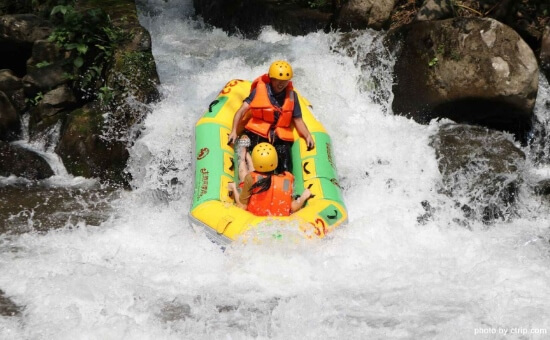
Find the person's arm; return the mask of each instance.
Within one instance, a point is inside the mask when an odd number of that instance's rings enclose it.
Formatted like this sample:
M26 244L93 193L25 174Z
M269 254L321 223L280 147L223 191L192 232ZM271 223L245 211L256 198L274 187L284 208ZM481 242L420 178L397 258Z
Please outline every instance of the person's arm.
M233 197L235 201L236 204L239 208L246 209L246 206L243 206L240 202L240 194L236 187L236 185L234 182L230 182L229 184L228 182L228 190L233 193Z
M295 127L297 130L300 136L305 139L308 150L314 149L315 145L314 140L305 123L301 117L295 117L293 119Z
M250 196L250 189L254 183L252 176L249 174L245 177L243 186L239 200L241 204L245 206L245 209L248 205L251 194Z
M248 109L250 105L245 101L244 101L240 108L239 108L235 114L233 121L232 130L230 134L229 133L228 142L229 144L233 144L237 139L237 129L240 122L243 116L243 115Z
M311 194L311 193L309 189L305 189L301 196L297 198L298 199L292 201L291 206L291 213L293 213L297 211L302 208L306 201L310 198Z

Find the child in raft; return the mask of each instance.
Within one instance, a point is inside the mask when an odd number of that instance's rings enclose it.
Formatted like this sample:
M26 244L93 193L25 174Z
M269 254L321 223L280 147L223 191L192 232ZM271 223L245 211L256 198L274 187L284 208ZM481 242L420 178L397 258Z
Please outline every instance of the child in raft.
M294 182L294 176L288 171L278 174L274 172L278 164L278 157L276 149L270 144L265 142L257 144L252 151L252 155L248 154L246 147L242 147L239 151L239 178L242 182L239 185L243 190L239 193L234 182L229 183L229 190L233 192L235 199L237 205L242 208L258 216L288 216L302 208L305 203L311 196L309 189L305 189L301 196L294 200L292 198Z

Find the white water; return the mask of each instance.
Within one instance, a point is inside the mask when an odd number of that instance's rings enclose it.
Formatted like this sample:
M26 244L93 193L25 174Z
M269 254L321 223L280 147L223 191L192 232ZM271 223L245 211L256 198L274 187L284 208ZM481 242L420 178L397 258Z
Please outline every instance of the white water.
M144 132L131 151L129 170L133 174L135 190L113 203L115 213L99 226L76 225L44 234L31 233L0 237L0 287L11 300L25 308L21 316L0 318L0 339L428 339L541 339L549 336L516 333L550 329L550 286L549 217L545 204L523 191L520 206L521 217L487 227L472 221L468 230L455 221L462 215L449 199L437 193L441 178L429 139L438 129L437 123L424 127L404 118L383 113L391 106L374 104L359 82L378 70L362 70L349 58L329 51L338 35L317 33L302 37L284 36L267 29L256 42L228 36L221 31L209 29L189 18L192 11L191 1L149 0L148 8L156 14L140 18L153 36L154 52L165 96L145 122ZM295 68L294 86L314 105L314 111L333 137L336 161L349 213L349 225L334 232L332 238L319 241L269 240L259 245L233 245L224 252L188 227L187 218L193 189L192 146L193 125L229 78L251 79L266 71L271 61L280 58L288 59ZM428 201L435 209L434 218L421 225L416 219L424 213L421 202ZM366 51L373 36L367 33L359 40Z

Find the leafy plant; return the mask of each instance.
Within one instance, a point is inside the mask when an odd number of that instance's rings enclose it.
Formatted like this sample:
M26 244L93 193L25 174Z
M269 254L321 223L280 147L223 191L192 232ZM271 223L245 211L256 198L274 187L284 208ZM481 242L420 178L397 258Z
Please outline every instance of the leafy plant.
M326 0L317 0L313 1L308 1L308 5L312 8L315 8L322 7L326 5Z
M326 9L330 8L331 4L332 4L332 0L313 0L311 1L307 1L307 6L313 9Z
M41 68L51 65L51 63L47 61L44 61L40 62L35 65L37 68Z
M33 98L29 98L25 99L25 101L33 106L37 106L40 101L44 98L44 94L42 92L38 92Z
M83 11L76 10L73 4L55 6L52 10L50 16L56 24L56 28L48 39L64 49L71 52L74 74L80 74L73 85L83 99L98 97L101 93L99 89L105 86L104 73L107 65L110 61L118 44L125 38L123 31L113 26L109 16L101 9L96 8Z
M101 102L102 104L106 105L110 103L113 99L114 95L113 89L107 86L102 86L99 90L98 98Z
M434 57L434 58L430 60L428 64L430 66L428 67L432 67L436 65L437 65L437 64L439 60L437 57Z

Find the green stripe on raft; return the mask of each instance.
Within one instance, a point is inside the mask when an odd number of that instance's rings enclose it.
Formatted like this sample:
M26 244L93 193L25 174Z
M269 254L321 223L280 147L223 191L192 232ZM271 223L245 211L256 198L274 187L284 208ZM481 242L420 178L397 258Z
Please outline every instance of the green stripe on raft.
M337 181L338 177L334 164L332 150L332 143L329 135L323 132L312 132L316 145L313 154L302 156L300 145L300 141L295 142L292 147L293 163L293 173L296 179L296 189L297 193L301 193L307 186L316 181L320 184L322 192L322 197L317 197L335 201L344 205L339 186Z
M221 183L220 174L224 172L224 151L218 146L221 144L220 131L221 124L208 123L196 126L196 140L195 149L196 153L195 189L193 203L193 208L202 203L211 200L216 200L220 199L220 187Z

